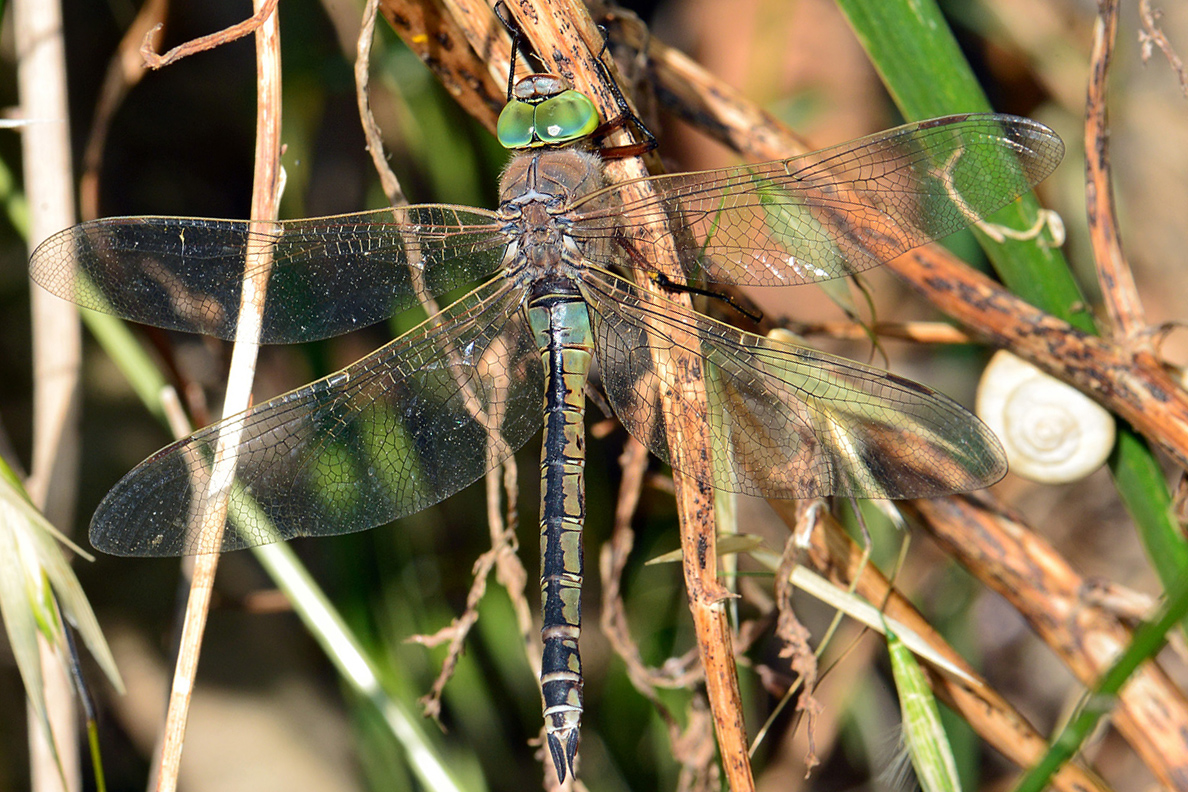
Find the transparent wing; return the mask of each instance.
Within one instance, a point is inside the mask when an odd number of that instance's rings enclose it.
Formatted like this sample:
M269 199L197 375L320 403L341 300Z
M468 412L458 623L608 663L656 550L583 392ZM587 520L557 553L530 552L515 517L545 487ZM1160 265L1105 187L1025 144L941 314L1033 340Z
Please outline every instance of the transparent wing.
M594 318L595 342L604 385L612 407L629 431L678 471L696 473L703 449L669 445L671 416L661 400L667 395L678 403L678 411L710 429L713 446L714 480L705 483L723 489L761 497L798 498L838 494L884 498L929 497L987 487L1007 472L1003 449L988 428L954 401L923 386L879 370L736 330L671 302L654 300L615 276L590 272L582 284ZM680 352L700 361L709 404L683 397L677 367L670 362Z
M983 114L944 117L908 125L792 159L702 172L662 175L602 189L574 203L572 235L585 241L586 256L605 266L612 262L644 269L655 257L630 229L644 224L667 223L679 230L676 241L686 273L712 281L757 285L786 285L819 281L862 271L966 227L1021 196L1053 171L1063 156L1063 143L1053 131L1031 120L1005 115ZM635 246L626 256L620 247Z
M302 536L327 536L362 530L420 510L460 490L520 447L540 427L543 378L539 356L522 310L523 287L500 277L489 282L421 325L344 370L212 425L158 452L125 476L104 499L92 520L91 541L100 550L119 555L170 556L203 550L195 519L205 501L210 464L220 432L242 426L241 443L234 457L236 484L221 550L226 551Z
M419 290L432 297L488 276L499 267L506 242L489 211L439 205L416 205L355 214L271 223L167 217L108 218L80 224L51 236L34 251L30 265L32 279L54 294L85 307L149 325L234 340L247 258L249 274L271 260L261 341L265 343L292 343L325 338L380 321L420 301Z

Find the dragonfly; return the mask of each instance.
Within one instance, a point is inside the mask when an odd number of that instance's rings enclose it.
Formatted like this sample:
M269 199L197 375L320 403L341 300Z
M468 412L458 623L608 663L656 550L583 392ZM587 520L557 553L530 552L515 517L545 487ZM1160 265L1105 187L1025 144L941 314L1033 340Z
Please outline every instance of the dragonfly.
M791 159L608 183L594 139L604 126L592 101L555 75L536 74L514 83L497 126L500 141L514 152L502 177L496 210L441 204L406 205L347 215L266 223L181 217L112 217L78 225L50 237L31 255L31 277L46 289L81 306L162 328L236 339L244 280L266 271L266 295L258 330L261 343L301 343L341 334L424 304L427 297L477 286L403 335L344 369L209 426L155 453L120 480L97 507L89 534L96 549L119 555L166 556L233 550L304 536L331 536L367 529L425 509L468 486L523 446L543 425L540 516L543 663L540 676L547 743L560 779L574 774L583 704L580 653L585 397L594 366L608 402L626 430L672 467L720 490L778 499L842 495L864 498L932 497L983 488L1006 474L1004 451L990 430L951 398L885 371L745 332L632 282L632 271L655 279L659 243L674 251L688 283L787 286L852 275L962 229L1020 197L1053 171L1064 154L1061 138L1040 123L1006 114L969 114L930 119ZM227 457L237 484L217 545L195 526L208 498L215 447L227 431L239 438ZM706 473L705 450L673 442L678 416L704 426L712 442L712 463ZM686 394L674 360L696 360L706 386L702 394ZM637 231L660 224L668 230L658 238Z

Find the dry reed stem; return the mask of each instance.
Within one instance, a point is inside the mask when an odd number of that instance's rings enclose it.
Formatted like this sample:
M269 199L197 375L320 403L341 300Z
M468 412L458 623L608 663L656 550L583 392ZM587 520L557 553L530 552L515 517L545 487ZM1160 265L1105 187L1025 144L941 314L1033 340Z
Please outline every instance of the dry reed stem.
M648 667L631 635L622 593L622 576L634 543L634 533L631 526L646 479L650 453L645 446L633 437L629 437L620 458L622 474L616 507L612 537L601 549L599 567L602 584L603 598L599 624L614 650L625 663L629 679L637 690L655 704L667 723L671 718L655 694L655 688L675 689L685 688L701 680L703 676L701 669L686 656L675 663L666 660L663 668Z
M1123 345L1133 343L1149 348L1147 325L1132 271L1123 253L1111 179L1107 109L1108 73L1117 33L1118 0L1101 0L1094 34L1086 103L1084 136L1086 156L1086 205L1088 225L1097 273L1105 308L1112 324L1112 336Z
M805 337L818 335L841 340L869 341L871 337L896 339L926 344L970 344L975 341L970 335L951 325L943 322L917 321L895 322L874 322L869 324L840 320L836 321L806 322L787 321L779 324L792 332Z
M612 648L625 664L629 680L638 692L650 701L665 724L674 757L681 767L679 789L717 788L713 734L704 699L695 694L689 702L684 727L658 696L657 689L690 689L705 678L695 652L667 660L660 669L647 666L631 634L622 593L622 576L634 543L634 533L631 526L645 482L650 454L647 448L633 437L629 437L620 458L622 474L612 536L602 547L599 556L599 568L603 592L600 625Z
M909 600L899 593L879 570L870 564L863 564L863 551L831 516L822 521L823 530L812 532L809 560L814 568L841 587L848 587L857 579L856 591L870 602L882 604L885 614L910 628L948 661L982 684L972 684L924 664L924 668L937 695L966 720L985 741L1019 766L1031 766L1047 751L1047 741L1017 710L991 687L972 666L941 637ZM1090 772L1076 765L1067 765L1053 779L1053 787L1068 792L1103 791L1109 788ZM771 501L772 505L788 526L796 525L794 503Z
M1092 687L1131 642L1132 632L1111 613L1084 597L1090 586L1052 547L1019 519L988 498L953 497L936 501L914 500L910 507L944 548L982 581L1007 599L1085 686ZM1188 699L1153 659L1146 661L1135 672L1119 693L1111 721L1161 783L1178 789L1188 788Z
M30 251L47 236L75 222L65 56L60 3L50 0L26 0L14 4L13 20L17 55L17 80L23 118L54 122L25 128L22 135L24 187L29 207L29 241ZM76 308L38 288L31 289L33 348L33 442L31 472L25 486L31 498L52 523L68 534L74 517L79 461L81 338L80 318ZM54 652L46 641L38 640L47 713L53 742L52 747L32 706L27 707L31 782L37 792L81 788L74 689L60 655Z
M369 153L386 197L392 206L407 204L407 200L395 174L388 165L379 128L372 114L369 97L370 73L370 58L378 6L378 0L367 0L357 43L354 70L357 104L366 141L366 148Z
M212 34L189 41L170 50L163 55L157 53L154 40L162 25L158 24L147 32L142 43L141 52L144 62L151 69L158 69L194 54L213 49L236 40L259 30L275 9L280 0L265 0L265 3L253 2L255 13L248 19Z
M112 119L128 93L143 77L147 69L142 52L144 39L152 31L161 27L167 8L167 0L149 0L140 9L121 41L109 64L99 95L83 155L82 173L79 186L80 212L83 220L95 219L99 213L99 182L103 156Z
M167 715L156 787L160 792L176 790L186 723L218 559L217 553L226 519L227 500L235 467L233 451L240 440L235 432L220 436L211 475L212 482L225 476L228 487L221 491L212 490L212 498L203 508L202 545L211 551L196 557ZM277 217L281 118L281 81L279 27L274 0L256 0L258 24L255 32L257 48L257 131L251 220L268 225ZM249 242L244 266L251 265L253 273L244 283L239 322L241 335L233 350L223 414L236 414L248 408L269 271L266 250L258 250ZM204 37L207 43L215 37Z

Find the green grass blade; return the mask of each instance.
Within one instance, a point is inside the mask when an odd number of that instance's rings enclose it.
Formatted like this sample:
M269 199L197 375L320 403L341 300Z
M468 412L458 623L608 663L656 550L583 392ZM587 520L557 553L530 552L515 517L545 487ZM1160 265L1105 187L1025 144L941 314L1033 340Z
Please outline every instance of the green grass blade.
M940 712L924 674L912 653L885 622L884 628L893 675L900 702L905 742L918 780L924 792L959 792L961 788L954 757L940 718Z

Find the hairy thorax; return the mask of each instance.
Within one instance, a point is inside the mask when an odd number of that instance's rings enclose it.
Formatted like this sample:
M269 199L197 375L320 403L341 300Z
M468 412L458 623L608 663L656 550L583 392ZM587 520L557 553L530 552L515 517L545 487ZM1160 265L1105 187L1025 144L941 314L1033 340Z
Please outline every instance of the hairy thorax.
M552 274L572 277L574 267L580 264L581 252L568 230L571 224L568 214L574 202L604 185L601 159L595 154L574 149L544 150L518 154L510 161L501 178L499 215L505 223L504 228L510 239L507 256L510 272L522 272L532 279Z

